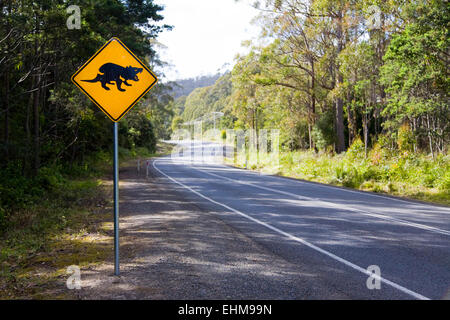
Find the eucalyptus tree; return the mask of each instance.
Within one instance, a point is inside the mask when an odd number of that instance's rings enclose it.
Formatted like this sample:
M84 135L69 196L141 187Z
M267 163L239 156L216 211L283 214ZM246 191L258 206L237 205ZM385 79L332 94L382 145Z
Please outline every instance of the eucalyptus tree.
M66 22L70 15L67 11L68 1L60 0L8 0L0 2L0 78L3 85L0 89L0 116L1 120L0 151L2 159L6 159L0 166L4 167L9 166L20 167L23 173L37 174L40 167L63 163L82 162L85 156L97 151L108 150L110 143L108 122L98 109L71 84L70 77L100 46L113 36L121 38L139 58L147 63L153 62L156 58L152 39L169 26L157 26L155 22L163 19L159 12L164 8L148 0L97 0L74 0L69 3L81 7L81 22L80 29L69 29Z

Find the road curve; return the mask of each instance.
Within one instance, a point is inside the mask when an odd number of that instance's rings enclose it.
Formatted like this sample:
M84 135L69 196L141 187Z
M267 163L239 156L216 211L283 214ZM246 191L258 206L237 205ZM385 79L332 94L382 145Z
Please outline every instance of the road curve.
M162 179L167 179L181 187L186 196L204 209L214 212L234 228L250 237L276 254L291 262L306 263L315 275L330 284L330 291L337 290L344 292L354 299L450 299L450 208L352 190L246 171L215 163L206 163L187 158L191 153L190 146L186 146L181 156L160 158L152 162L151 168ZM211 143L195 143L192 148L201 148L204 154L213 154L217 148ZM378 267L381 273L373 274ZM380 289L374 285L380 281Z

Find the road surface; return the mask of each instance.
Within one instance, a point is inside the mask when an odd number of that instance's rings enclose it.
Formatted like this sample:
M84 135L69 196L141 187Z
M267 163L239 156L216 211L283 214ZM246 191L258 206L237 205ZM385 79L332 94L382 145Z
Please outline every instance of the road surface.
M155 174L180 189L184 196L204 210L215 214L238 232L244 234L277 256L291 263L306 266L313 276L330 287L330 292L335 291L343 292L352 299L450 299L450 208L342 188L263 174L234 168L212 161L214 154L219 149L212 143L197 143L181 145L185 149L176 156L168 156L154 160L150 166ZM192 154L203 153L203 158L191 158ZM323 298L333 297L324 293Z

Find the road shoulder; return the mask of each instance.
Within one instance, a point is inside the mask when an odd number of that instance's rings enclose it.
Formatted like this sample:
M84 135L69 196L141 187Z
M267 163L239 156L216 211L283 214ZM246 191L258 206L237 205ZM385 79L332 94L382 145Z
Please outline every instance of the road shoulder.
M349 297L323 283L314 274L298 265L290 263L221 220L218 215L201 209L192 199L185 197L172 183L151 173L149 178L145 179L145 173L137 174L136 168L129 167L122 170L120 182L121 214L120 226L121 230L121 275L119 279L113 276L113 266L112 262L90 268L82 271L82 288L80 292L80 299L323 299L324 297L342 299Z

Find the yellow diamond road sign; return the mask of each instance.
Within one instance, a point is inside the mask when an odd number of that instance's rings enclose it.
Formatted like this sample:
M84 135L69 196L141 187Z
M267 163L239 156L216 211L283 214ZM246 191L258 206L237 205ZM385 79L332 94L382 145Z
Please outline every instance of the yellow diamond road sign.
M112 38L72 76L72 81L113 121L117 122L154 86L157 81L156 77L145 64L143 64L118 38Z

